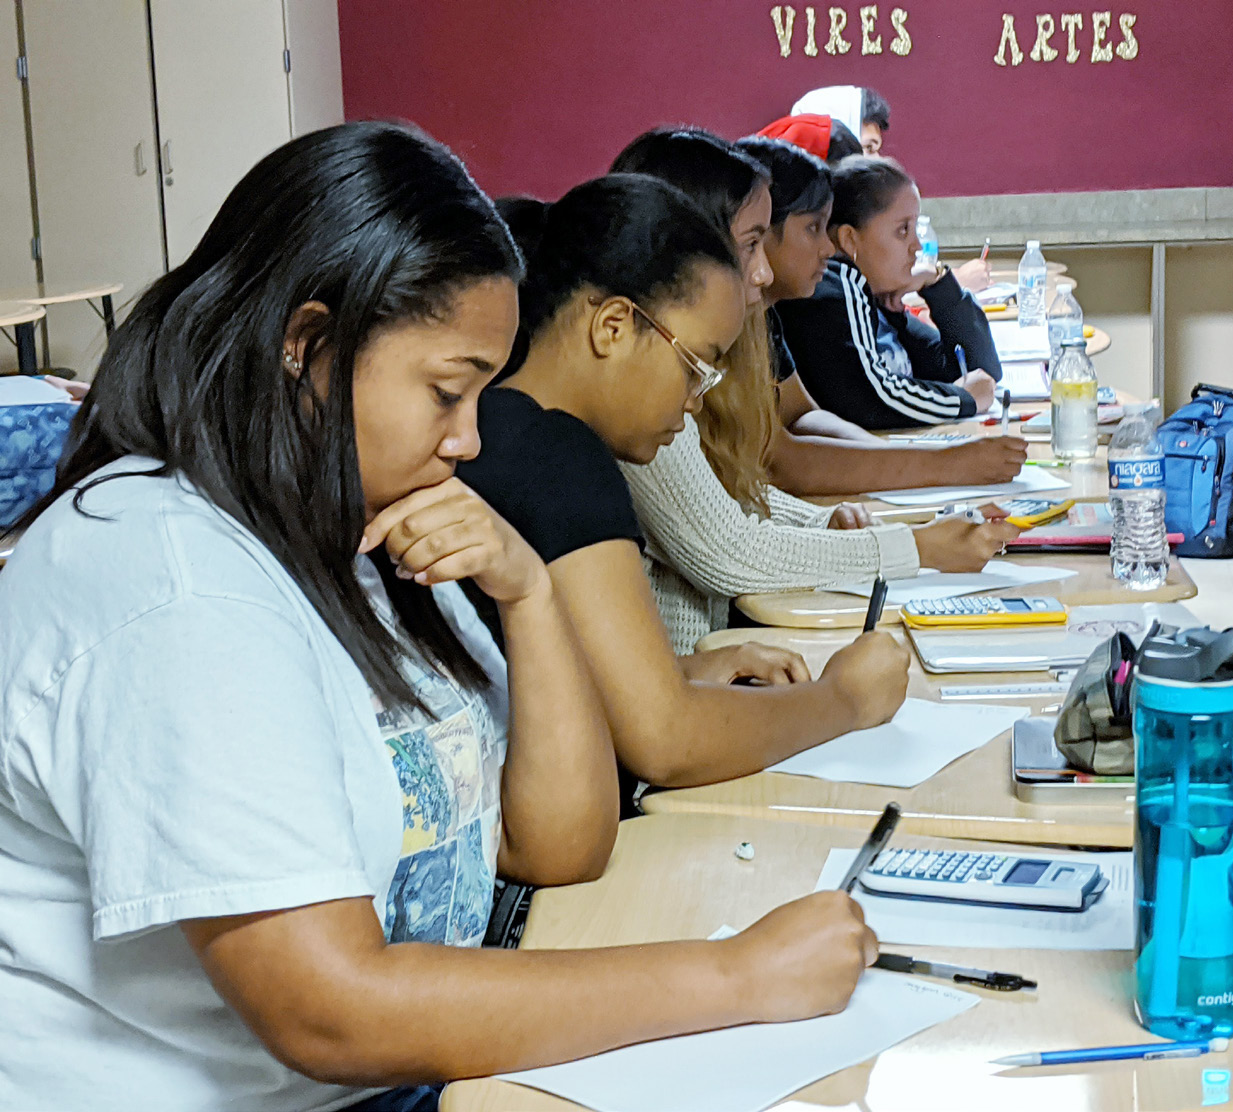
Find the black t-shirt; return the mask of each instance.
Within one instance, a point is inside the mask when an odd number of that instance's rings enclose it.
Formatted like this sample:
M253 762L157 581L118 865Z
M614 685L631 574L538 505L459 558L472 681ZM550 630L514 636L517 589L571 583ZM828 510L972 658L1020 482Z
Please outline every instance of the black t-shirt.
M795 359L787 344L782 321L776 309L772 307L767 310L766 316L769 338L771 344L774 379L777 384L785 381L798 371Z
M484 391L479 398L478 419L481 449L477 459L457 465L458 477L477 492L526 539L547 564L573 551L608 540L625 539L644 545L629 489L609 449L586 423L560 410L544 410L534 399L516 389L496 387Z

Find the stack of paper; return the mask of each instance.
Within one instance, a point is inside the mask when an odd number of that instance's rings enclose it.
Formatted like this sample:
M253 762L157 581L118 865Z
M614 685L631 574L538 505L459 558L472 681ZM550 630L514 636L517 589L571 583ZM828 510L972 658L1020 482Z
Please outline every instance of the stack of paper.
M990 321L990 330L999 358L1003 362L1047 361L1051 355L1047 325L1021 326L1018 320L1010 321Z
M1109 879L1109 886L1092 906L1081 913L978 905L949 901L910 899L873 895L858 887L851 893L865 911L866 920L883 944L1019 949L1092 950L1132 950L1134 943L1132 854L1128 852L1089 854L1060 852L1051 849L1041 854L1023 854L1098 864ZM834 890L841 883L857 852L853 849L834 849L829 853L815 890Z
M7 375L0 378L0 407L54 403L67 403L73 401L67 392L38 378L25 375Z
M1047 469L1025 465L1015 479L1008 483L982 486L914 488L868 493L868 497L899 506L935 506L961 500L992 499L1045 491L1069 489L1070 485L1066 480L1048 473Z
M810 776L830 780L913 788L955 760L992 740L1030 712L1026 708L977 704L941 703L909 697L889 723L848 733L802 752L771 767L770 771Z
M911 600L936 600L1015 587L1022 587L1069 578L1077 574L1074 570L1037 564L1020 564L1003 560L990 560L981 572L959 573L943 573L924 568L918 576L888 581L886 605L898 607ZM861 584L836 587L835 591L869 598L872 591L872 580Z

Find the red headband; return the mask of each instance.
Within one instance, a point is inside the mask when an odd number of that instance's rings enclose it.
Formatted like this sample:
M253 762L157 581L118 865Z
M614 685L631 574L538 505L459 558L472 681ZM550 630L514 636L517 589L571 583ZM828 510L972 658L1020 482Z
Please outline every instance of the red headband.
M830 143L832 124L832 119L829 115L803 114L783 117L766 126L757 133L760 136L787 141L826 161Z

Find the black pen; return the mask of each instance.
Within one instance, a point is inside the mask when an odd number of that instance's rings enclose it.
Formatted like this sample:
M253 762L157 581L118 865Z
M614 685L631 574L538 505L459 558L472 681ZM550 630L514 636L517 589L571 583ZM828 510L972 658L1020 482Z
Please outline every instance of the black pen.
M1034 990L1037 986L1036 982L1015 974L990 971L916 959L909 956L890 953L881 953L875 962L874 967L896 972L937 977L962 984L971 984L1000 991Z
M885 579L879 574L875 579L872 587L869 604L862 631L866 633L874 630L882 615L883 610L888 590L888 585Z
M874 862L889 840L899 820L901 813L899 806L892 801L886 807L865 842L858 851L852 864L838 889L850 894L855 885L860 874Z

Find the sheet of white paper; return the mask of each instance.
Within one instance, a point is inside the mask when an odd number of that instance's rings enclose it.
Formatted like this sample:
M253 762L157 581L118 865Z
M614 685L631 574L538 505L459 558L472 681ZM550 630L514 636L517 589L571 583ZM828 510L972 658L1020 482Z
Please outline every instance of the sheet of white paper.
M897 606L914 599L935 600L1012 587L1021 587L1068 578L1077 574L1074 570L1038 564L1022 564L1004 560L990 560L982 571L969 573L943 573L924 568L918 576L888 581L887 605ZM835 587L835 591L868 598L872 591L872 580L865 583Z
M890 434L886 439L893 441L908 443L923 447L946 447L971 441L977 439L973 435L955 432L922 432L911 434Z
M1065 480L1049 473L1049 469L1024 465L1015 480L1008 483L985 486L938 488L915 488L869 493L868 497L898 506L941 505L963 499L993 499L1006 496L1045 491L1068 489L1071 485Z
M973 296L979 304L985 305L990 304L1004 304L1017 295L1017 285L1009 282L994 283L982 290L974 292Z
M0 407L65 402L72 401L67 392L40 379L25 375L0 376Z
M1111 882L1096 904L1080 913L1028 910L870 895L858 886L852 894L864 909L867 921L883 944L1019 949L1090 950L1132 950L1134 943L1132 853L1074 854L1047 849L1040 856L1098 863ZM853 849L831 849L814 890L834 890L843 879L857 852Z
M502 1075L502 1079L552 1093L601 1112L759 1112L805 1085L861 1062L919 1032L968 1010L980 1001L976 995L907 976L871 969L864 974L846 1010L839 1014L790 1023L743 1026L636 1045L560 1065ZM725 926L711 938L729 937L735 931Z
M1003 363L1016 361L1047 360L1051 353L1046 324L1021 327L1018 319L1011 321L990 321L990 331L1000 359Z
M873 784L906 788L918 785L961 756L990 741L1029 713L1027 708L978 704L944 703L908 698L890 722L876 727L851 732L792 756L768 769L777 772L811 776L826 780Z
M1050 398L1050 389L1046 360L1039 358L1024 360L1002 360L1003 375L997 387L999 397L1003 388L1011 392L1012 402L1041 402ZM999 404L996 416L1000 416L1001 408Z

